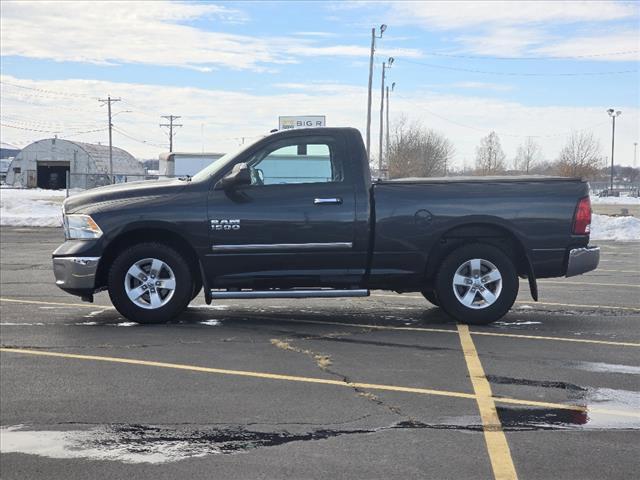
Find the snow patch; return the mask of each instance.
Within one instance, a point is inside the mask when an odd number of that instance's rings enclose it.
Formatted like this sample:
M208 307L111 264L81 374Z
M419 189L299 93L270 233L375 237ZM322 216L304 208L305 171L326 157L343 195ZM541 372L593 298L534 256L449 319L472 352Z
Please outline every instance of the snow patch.
M631 216L615 217L604 215L593 214L591 226L591 240L617 240L619 241L640 240L640 219Z
M603 197L591 196L590 199L592 204L607 205L640 205L640 197L630 197L626 196L616 197Z
M62 219L61 205L66 196L66 190L24 189L14 189L2 188L0 192L0 225L7 226L40 227L61 227Z
M197 322L202 325L213 326L221 326L222 324L222 322L218 320L214 319L208 319L208 320Z

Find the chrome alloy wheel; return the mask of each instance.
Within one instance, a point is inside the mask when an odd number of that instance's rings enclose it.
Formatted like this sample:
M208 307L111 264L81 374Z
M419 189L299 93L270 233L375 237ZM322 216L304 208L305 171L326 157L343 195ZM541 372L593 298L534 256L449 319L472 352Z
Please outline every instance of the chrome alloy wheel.
M132 302L139 307L146 309L157 309L162 307L170 301L174 294L176 286L176 279L173 271L167 264L160 260L153 258L145 258L134 263L128 270L125 276L124 286L127 295Z
M459 266L454 275L452 283L453 291L458 301L466 307L477 310L486 308L494 304L497 300L502 290L502 276L496 266L487 260L483 259L470 259Z

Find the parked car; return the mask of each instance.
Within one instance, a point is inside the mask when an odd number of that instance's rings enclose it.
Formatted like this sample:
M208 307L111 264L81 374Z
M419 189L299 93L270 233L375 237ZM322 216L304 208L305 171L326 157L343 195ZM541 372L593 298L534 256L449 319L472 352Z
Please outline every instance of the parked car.
M128 319L141 323L165 322L179 315L203 287L206 303L221 299L335 297L362 297L377 289L420 293L458 321L481 325L501 318L513 305L519 290L519 277L528 278L531 295L537 300L536 278L577 275L597 268L600 248L588 246L591 215L588 185L580 179L555 177L415 178L372 182L366 153L359 131L349 128L321 128L280 131L264 138L233 155L225 155L192 177L95 188L67 199L63 206L66 241L52 254L56 282L61 289L93 302L93 294L106 288L116 309ZM311 157L314 168L307 168Z

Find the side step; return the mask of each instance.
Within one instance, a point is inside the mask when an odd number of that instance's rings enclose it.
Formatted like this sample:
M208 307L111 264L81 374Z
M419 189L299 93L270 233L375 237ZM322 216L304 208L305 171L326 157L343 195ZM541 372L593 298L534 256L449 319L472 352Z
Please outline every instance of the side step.
M364 297L369 296L370 292L366 289L301 289L279 290L239 290L235 291L221 290L211 290L211 299L248 299L271 298L324 298L347 297Z

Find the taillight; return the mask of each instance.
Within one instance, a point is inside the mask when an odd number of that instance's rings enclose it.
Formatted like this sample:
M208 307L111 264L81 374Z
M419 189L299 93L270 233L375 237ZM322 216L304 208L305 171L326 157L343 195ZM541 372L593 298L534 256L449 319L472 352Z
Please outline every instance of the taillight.
M574 215L572 233L575 235L587 235L590 233L591 215L591 208L590 199L588 196L579 200Z

